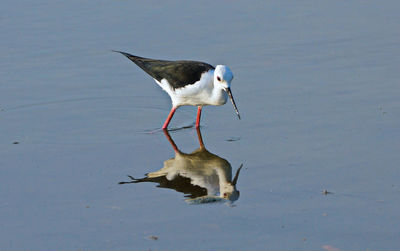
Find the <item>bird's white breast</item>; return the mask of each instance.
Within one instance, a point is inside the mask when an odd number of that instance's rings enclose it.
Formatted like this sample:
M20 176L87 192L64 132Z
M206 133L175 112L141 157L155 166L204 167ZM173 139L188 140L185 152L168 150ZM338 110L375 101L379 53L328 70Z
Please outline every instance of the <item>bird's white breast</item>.
M200 80L193 84L187 85L181 88L173 89L167 80L163 78L160 82L155 80L160 87L170 95L174 108L175 107L186 105L200 106L209 105L222 105L226 103L227 99L227 93L223 89L218 87L214 85L213 81L214 71L209 71L202 74Z

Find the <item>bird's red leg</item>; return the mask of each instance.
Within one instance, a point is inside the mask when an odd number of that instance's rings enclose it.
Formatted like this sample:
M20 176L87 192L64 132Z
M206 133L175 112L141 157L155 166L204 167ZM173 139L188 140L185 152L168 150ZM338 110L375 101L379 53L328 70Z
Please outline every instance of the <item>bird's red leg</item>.
M174 141L172 139L168 131L168 130L165 129L163 130L165 135L173 148L175 152L180 152Z
M202 106L198 106L198 109L196 123L196 128L199 128L200 124L200 120L201 116Z
M196 128L197 133L199 142L200 148L205 148L202 137L201 133L200 128Z
M163 129L167 129L168 125L169 125L170 121L172 118L176 109L177 109L176 107L172 107L172 108L162 128Z

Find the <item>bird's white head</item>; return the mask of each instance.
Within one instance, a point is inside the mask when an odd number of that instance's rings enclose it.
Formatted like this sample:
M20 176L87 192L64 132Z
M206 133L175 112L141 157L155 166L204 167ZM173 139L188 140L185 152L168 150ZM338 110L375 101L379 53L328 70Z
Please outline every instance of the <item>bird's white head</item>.
M229 67L224 65L217 65L214 71L214 84L220 85L225 89L230 88L231 82L233 78L233 74Z
M227 92L232 103L237 114L239 119L240 119L240 115L233 98L232 93L230 88L232 79L233 79L233 74L229 67L224 65L217 65L214 71L214 86L218 86Z

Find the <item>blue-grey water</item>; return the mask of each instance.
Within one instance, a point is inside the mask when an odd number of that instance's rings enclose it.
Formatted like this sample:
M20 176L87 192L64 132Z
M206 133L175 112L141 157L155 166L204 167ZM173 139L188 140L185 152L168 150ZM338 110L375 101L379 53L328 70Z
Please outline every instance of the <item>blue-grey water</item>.
M198 2L166 1L18 1L4 0L0 11L0 250L354 250L400 250L400 82L400 5L398 1L241 1L204 1ZM138 67L112 49L157 59L188 59L229 65L235 76L231 87L243 120L238 120L230 103L220 107L204 107L201 132L208 155L193 163L204 165L213 159L228 164L223 172L231 181L239 166L243 164L236 186L241 196L231 203L188 203L189 194L173 187L160 188L157 182L117 184L141 178L161 169L167 160L177 157L169 138L161 131L146 133L162 126L170 108L169 97ZM198 134L194 128L171 132L170 137L180 152L189 154L199 148ZM171 123L172 128L190 125L195 121L196 108L186 107L178 110Z

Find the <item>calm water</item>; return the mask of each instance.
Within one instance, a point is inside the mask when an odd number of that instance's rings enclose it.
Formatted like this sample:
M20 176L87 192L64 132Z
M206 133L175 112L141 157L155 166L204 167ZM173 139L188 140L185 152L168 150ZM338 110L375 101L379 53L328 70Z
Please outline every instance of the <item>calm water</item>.
M197 3L169 2L95 1L4 1L0 10L0 250L335 250L400 250L400 170L400 85L400 21L398 1L341 1L217 2L212 1ZM111 49L123 50L137 55L162 59L190 59L229 65L236 76L231 87L243 120L238 120L230 103L222 107L207 107L203 110L202 145L194 128L176 131L166 135L160 131L151 135L146 132L160 128L170 109L170 99L144 72ZM178 109L171 127L190 126L195 120L196 107ZM215 197L228 182L235 195L229 201ZM234 186L235 174L242 163L242 168ZM166 167L170 168L161 175L158 171Z

